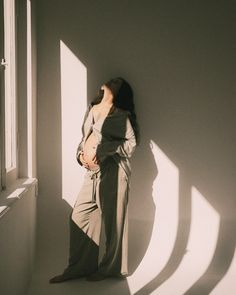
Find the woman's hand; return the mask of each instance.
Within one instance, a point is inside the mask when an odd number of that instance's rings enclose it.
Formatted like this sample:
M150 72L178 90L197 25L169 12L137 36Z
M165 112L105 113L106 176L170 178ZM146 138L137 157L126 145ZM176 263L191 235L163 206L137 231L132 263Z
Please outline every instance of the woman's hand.
M92 159L92 162L97 165L99 165L100 162L96 155L96 153Z
M85 161L83 155L84 157L84 153L82 150L79 156L79 159L84 167L87 169L89 169L89 164Z

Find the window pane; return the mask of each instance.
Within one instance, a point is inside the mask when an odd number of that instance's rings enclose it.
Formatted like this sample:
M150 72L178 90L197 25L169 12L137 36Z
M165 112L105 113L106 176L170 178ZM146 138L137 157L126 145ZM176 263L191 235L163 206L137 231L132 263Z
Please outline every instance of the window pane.
M6 147L5 145L6 153L6 168L8 169L12 168L16 166L16 109L16 88L15 86L16 82L15 71L16 73L15 64L15 9L14 0L5 0L4 3L4 46L5 46L4 50L6 62L7 63L5 71L5 139Z

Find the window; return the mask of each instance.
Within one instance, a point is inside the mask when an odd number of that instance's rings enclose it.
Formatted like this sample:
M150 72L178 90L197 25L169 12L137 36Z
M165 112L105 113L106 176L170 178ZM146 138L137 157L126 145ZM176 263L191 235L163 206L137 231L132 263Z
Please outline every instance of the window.
M36 177L36 81L36 63L35 12L35 8L32 8L32 0L26 0L20 1L14 0L0 0L0 166L1 170L0 181L0 190L10 186L19 178Z
M4 30L1 30L1 41L3 41L3 45L1 51L1 84L2 88L1 93L1 161L1 187L5 187L6 183L10 183L14 179L16 179L17 171L17 156L16 123L16 44L15 21L15 0L3 0L1 3L1 13L3 17L3 22Z
M16 168L16 57L15 59L16 53L15 46L16 48L15 27L15 7L14 0L4 0L4 53L6 62L5 71L5 165L7 172L15 168Z

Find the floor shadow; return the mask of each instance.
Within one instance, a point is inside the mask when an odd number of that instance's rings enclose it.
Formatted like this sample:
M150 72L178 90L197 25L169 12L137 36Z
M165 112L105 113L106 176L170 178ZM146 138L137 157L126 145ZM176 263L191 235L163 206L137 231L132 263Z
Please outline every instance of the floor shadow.
M66 225L60 227L60 233L47 235L47 242L45 246L47 250L45 251L44 247L41 248L42 243L38 242L38 248L39 250L36 257L37 261L30 286L27 295L56 294L62 295L66 294L75 295L79 293L84 294L104 294L104 290L107 290L107 294L123 294L130 295L126 280L119 281L111 279L108 279L101 282L88 282L83 278L69 281L59 284L49 284L49 279L55 275L61 273L67 263L69 250L68 239L69 225L68 227L68 221ZM68 212L64 212L68 217L71 209L68 205ZM64 202L64 206L67 207L67 202Z
M134 294L137 295L144 295L149 294L156 290L160 285L174 274L185 254L190 231L190 224L191 216L190 214L191 210L190 193L190 189L186 190L186 182L184 186L181 180L183 176L180 171L179 199L179 209L178 216L180 217L178 220L178 226L175 243L170 257L168 261L165 266L158 275L147 284ZM161 255L161 253L157 253L157 255Z

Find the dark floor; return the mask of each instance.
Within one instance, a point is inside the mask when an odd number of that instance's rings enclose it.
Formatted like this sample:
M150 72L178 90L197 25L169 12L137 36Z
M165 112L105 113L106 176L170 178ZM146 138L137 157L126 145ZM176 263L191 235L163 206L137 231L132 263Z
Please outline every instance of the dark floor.
M158 226L154 223L151 236L150 226L144 222L138 221L131 221L129 226L130 240L130 249L129 262L131 275L125 280L108 279L100 282L89 282L84 279L80 279L66 282L59 284L49 284L48 282L51 277L60 273L66 265L68 247L67 243L68 233L66 227L61 229L61 234L48 235L47 239L42 240L38 246L36 265L28 295L74 295L82 294L97 295L101 294L122 295L129 295L133 294L140 295L152 294L167 295L181 295L185 294L190 295L232 295L236 294L236 252L233 258L230 266L224 275L209 272L207 269L213 258L214 246L214 242L210 240L211 236L209 233L195 246L195 242L199 237L197 231L191 228L191 234L187 242L188 251L180 255L181 251L176 248L177 244L175 238L170 239L174 231L170 228L166 232L166 223L159 220ZM142 233L142 238L143 242L140 242L140 233ZM155 255L161 251L162 255Z

